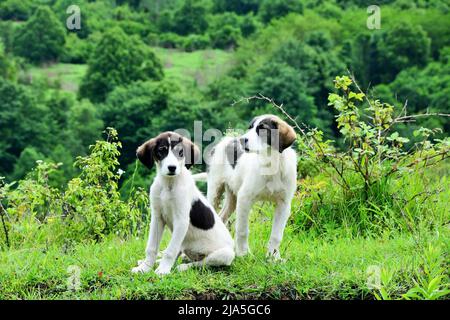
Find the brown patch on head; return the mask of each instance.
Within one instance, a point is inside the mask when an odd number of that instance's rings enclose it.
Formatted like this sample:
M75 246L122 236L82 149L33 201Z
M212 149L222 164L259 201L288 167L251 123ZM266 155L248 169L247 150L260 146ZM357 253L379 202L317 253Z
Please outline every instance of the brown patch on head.
M292 145L295 142L296 138L296 134L294 129L288 124L283 120L278 117L274 116L274 121L278 123L279 137L279 144L280 152L281 152Z
M193 164L197 162L200 156L199 148L188 139L177 133L168 131L160 134L154 138L150 139L139 147L136 154L138 158L144 165L150 169L153 167L155 161L160 161L166 157L170 149L181 143L183 147L183 152L182 154L185 158L185 166L189 169Z
M258 127L267 130L278 130L278 143L272 144L271 137L267 136L267 142L274 147L276 147L281 154L285 149L289 147L295 142L296 138L296 134L294 129L288 124L277 116L273 115L268 115L262 119L259 123L257 129L256 127L258 133Z
M182 141L184 151L185 161L185 165L188 169L193 165L199 161L200 157L200 151L197 145L196 145L191 141L183 136Z

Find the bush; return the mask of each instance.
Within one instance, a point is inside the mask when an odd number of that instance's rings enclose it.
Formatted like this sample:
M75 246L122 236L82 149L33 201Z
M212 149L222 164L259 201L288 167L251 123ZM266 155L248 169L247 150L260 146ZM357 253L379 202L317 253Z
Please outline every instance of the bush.
M168 49L177 48L182 48L184 44L184 37L177 35L179 34L171 33L164 33L159 37L158 41L158 45L164 48L170 48Z
M73 241L79 242L98 241L110 234L114 234L124 237L139 234L147 224L149 219L148 206L148 196L140 189L131 188L130 197L127 201L121 201L118 189L118 182L121 176L117 159L119 155L120 142L117 141L117 134L115 130L108 128L106 141L98 141L91 149L90 155L77 158L76 165L81 171L79 175L68 183L65 191L51 186L51 181L61 165L57 164L38 161L37 166L24 180L19 181L17 188L13 189L13 185L5 183L4 179L0 177L0 203L6 208L7 218L5 222L10 246L17 247L27 244L34 246L38 243L53 241L63 244L69 244Z
M210 45L210 39L208 35L198 35L192 34L184 38L183 48L187 51L190 52L192 51L205 49L209 47Z
M349 77L336 77L335 86L340 92L329 94L329 103L338 113L336 121L345 143L341 152L337 152L331 141L324 141L322 132L316 129L310 130L299 142L299 150L303 150L299 159L302 166L310 166L315 170L305 171L304 184L305 191L313 201L306 201L308 208L300 209L308 213L308 217L314 216L314 226L324 226L332 224L344 224L350 227L355 234L381 234L384 230L405 229L414 230L413 226L420 223L432 228L441 223L441 218L434 215L440 210L430 210L429 206L434 196L439 196L441 186L431 186L423 172L426 168L434 166L450 156L450 139L432 139L437 130L422 128L414 131L418 141L406 147L410 140L401 136L396 129L397 124L414 118L414 116L395 115L393 106L375 99L370 99L360 90L353 91L354 83ZM313 178L321 172L323 178L333 176L334 182L327 185ZM337 212L333 215L322 216L322 212ZM322 198L327 193L327 199Z
M83 64L87 62L91 53L93 50L93 46L90 41L81 40L80 38L73 33L71 33L66 37L66 42L63 53L61 57L61 61L66 63L70 63Z

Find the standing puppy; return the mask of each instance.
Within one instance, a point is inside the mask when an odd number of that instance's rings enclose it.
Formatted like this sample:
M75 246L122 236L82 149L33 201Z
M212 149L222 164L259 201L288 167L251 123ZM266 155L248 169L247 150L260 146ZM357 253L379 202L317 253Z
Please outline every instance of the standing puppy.
M199 158L199 149L189 140L174 132L165 132L141 145L137 151L137 156L144 165L151 169L156 162L157 168L157 174L150 189L150 199L152 212L149 236L146 251L146 258L138 263L137 267L133 268L131 272L148 272L155 263L164 227L168 226L172 233L170 242L162 257L156 270L157 274L168 274L181 251L193 262L180 265L178 270L185 270L191 266L211 265L213 266L230 265L234 258L233 241L229 232L217 214L197 188L188 168Z
M222 194L225 193L224 205L220 213L221 218L226 222L232 212L237 211L236 230L236 253L239 257L248 253L249 214L254 202L261 200L266 200L274 202L276 206L268 249L268 253L278 259L280 258L279 247L287 221L290 215L291 202L296 189L297 163L295 151L290 147L296 139L296 134L292 127L275 115L263 115L255 118L251 122L247 133L240 138L225 137L213 150L208 171L208 200L217 210Z

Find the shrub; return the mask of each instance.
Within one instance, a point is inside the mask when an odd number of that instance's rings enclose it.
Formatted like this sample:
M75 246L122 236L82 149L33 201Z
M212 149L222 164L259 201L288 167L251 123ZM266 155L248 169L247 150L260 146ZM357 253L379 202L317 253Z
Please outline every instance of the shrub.
M190 35L184 39L183 47L186 51L190 52L192 51L205 49L209 47L210 45L210 39L208 35L198 35L192 34Z
M162 33L158 40L158 45L164 48L182 48L184 44L184 37L178 35L174 33Z
M63 53L61 57L62 62L70 63L83 64L87 62L92 51L93 51L93 47L90 41L82 40L77 36L73 33L71 33L66 37L66 42Z
M329 103L338 113L336 117L337 126L344 139L343 152L337 152L331 141L324 141L322 132L316 129L309 131L304 139L300 140L299 150L304 150L300 158L301 162L315 167L314 173L321 172L333 176L334 184L339 185L339 190L332 193L341 193L343 201L338 209L329 209L340 213L339 222L356 227L356 232L381 232L386 228L410 228L411 224L407 217L413 214L415 220L426 219L433 224L441 220L428 217L427 199L439 193L439 187L433 190L421 172L425 168L433 166L450 156L450 139L432 139L437 130L422 128L414 131L418 141L405 147L409 143L408 139L401 136L396 129L397 124L414 118L414 116L396 115L394 106L369 98L359 90L353 91L354 81L346 76L336 77L335 86L340 92L329 94ZM320 199L322 211L325 206L322 197L318 191L315 195ZM356 218L351 216L350 212L357 214ZM418 213L415 217L412 212Z
M118 182L122 174L118 167L118 160L120 144L117 140L117 132L113 129L108 129L106 141L99 141L91 147L90 155L83 157L78 157L75 164L80 170L80 174L76 177L69 181L64 191L51 186L51 182L62 163L57 164L38 161L35 169L24 179L18 182L17 188L13 188L14 184L6 184L4 178L0 178L0 200L4 229L10 246L17 247L25 244L34 245L51 241L67 244L72 241L83 242L94 240L98 241L110 234L114 234L124 237L139 234L148 221L148 196L140 189L130 187L129 198L125 201L121 200L118 188Z

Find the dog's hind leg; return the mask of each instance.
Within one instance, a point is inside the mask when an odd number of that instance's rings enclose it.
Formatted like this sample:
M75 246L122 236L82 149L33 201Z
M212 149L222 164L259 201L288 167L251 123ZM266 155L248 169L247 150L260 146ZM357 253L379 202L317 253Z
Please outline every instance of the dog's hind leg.
M228 220L230 216L236 209L236 201L237 201L236 197L233 192L226 187L224 205L221 211L220 211L219 215L225 224Z
M202 260L189 263L180 264L177 268L178 271L184 271L192 267L199 267L207 265L208 266L227 266L231 265L232 261L234 260L235 254L232 248L225 247L217 250L213 252L207 256Z
M208 181L207 190L207 199L208 201L213 207L216 211L219 211L219 208L222 194L223 194L225 189L225 185L217 180L213 180L209 179Z

